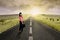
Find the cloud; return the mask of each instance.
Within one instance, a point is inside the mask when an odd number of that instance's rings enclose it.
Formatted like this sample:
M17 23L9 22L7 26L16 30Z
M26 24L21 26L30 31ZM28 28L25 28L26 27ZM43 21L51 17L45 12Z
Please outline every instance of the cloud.
M3 7L3 8L0 8L0 12L2 13L4 11L4 12L13 12L13 9L14 9L15 12L17 9L26 9L29 8L30 6L39 6L40 8L46 11L49 10L49 12L53 12L53 9L55 13L57 12L59 13L59 9L58 8L56 8L57 10L54 9L57 6L60 7L60 0L0 0L0 7ZM8 9L5 9L5 8L8 8ZM11 8L13 8L11 9ZM52 10L52 11L51 11Z

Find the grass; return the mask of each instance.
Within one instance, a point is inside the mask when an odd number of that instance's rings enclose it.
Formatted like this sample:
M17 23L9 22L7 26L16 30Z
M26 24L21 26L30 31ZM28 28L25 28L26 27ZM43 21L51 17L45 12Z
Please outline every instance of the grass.
M56 15L58 16L52 15L38 15L34 17L35 19L36 20L43 23L48 25L58 31L60 31L60 16ZM51 20L50 21L50 19L51 19ZM58 19L58 20L57 21L57 19Z
M7 21L9 22L4 22L4 24L1 24L0 27L0 32L3 32L7 30L12 27L18 23L18 20L14 19L12 20Z
M8 30L9 29L13 27L19 23L19 20L18 15L1 15L0 18L0 33L4 33L3 32ZM23 16L24 20L27 20L29 18L28 14L24 14Z

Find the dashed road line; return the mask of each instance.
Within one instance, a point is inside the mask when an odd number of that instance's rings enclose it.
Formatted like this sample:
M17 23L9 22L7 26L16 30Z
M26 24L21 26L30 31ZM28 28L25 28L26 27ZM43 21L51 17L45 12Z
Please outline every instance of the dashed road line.
M30 32L28 33L32 34L32 27L30 27Z
M32 26L32 19L30 19L30 26Z
M29 36L29 40L33 40L33 37L31 36Z
M30 23L29 34L29 39L27 40L33 40L32 31L32 19L30 19Z

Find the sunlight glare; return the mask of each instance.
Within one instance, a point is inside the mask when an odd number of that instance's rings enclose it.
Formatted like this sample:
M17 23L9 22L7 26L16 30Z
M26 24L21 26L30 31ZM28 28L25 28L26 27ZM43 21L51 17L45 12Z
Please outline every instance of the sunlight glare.
M36 15L40 13L40 8L36 7L32 8L30 12L32 15Z

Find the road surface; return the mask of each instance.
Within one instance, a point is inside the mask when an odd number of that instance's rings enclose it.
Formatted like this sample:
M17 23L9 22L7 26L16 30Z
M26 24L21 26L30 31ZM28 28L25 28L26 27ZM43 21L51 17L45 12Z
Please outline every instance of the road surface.
M49 26L43 24L36 21L32 19L27 19L29 20L25 21L26 26L21 34L20 32L19 34L18 27L19 29L19 24L17 25L13 28L12 28L9 30L1 34L0 35L0 40L60 40L60 32L57 32L51 28L49 28Z

